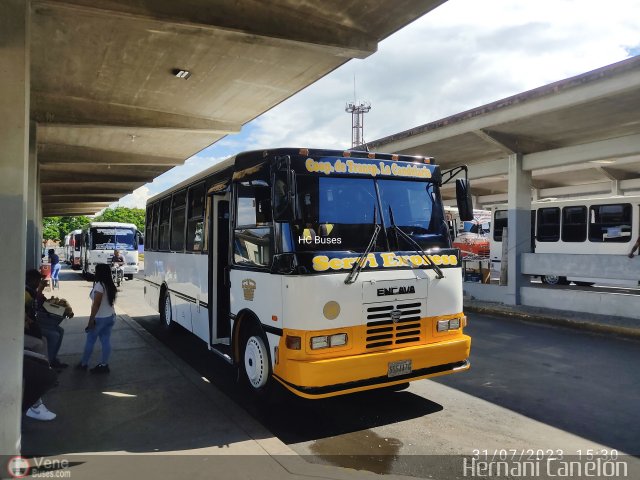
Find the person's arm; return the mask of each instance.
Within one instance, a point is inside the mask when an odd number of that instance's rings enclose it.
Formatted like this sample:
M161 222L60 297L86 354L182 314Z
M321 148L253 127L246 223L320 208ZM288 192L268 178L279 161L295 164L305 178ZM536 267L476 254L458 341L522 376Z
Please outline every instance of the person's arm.
M633 258L634 256L634 252L640 248L640 238L639 236L635 243L630 252L628 255L629 258Z
M103 292L95 289L94 286L93 298L90 315L89 322L87 328L91 329L95 328L95 319L101 303L103 295Z

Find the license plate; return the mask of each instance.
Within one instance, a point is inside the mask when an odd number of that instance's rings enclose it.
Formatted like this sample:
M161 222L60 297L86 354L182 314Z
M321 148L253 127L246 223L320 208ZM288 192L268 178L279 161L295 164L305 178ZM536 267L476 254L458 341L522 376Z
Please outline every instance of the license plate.
M388 365L388 377L394 377L402 375L409 374L412 372L412 360L401 360L403 361L390 362Z

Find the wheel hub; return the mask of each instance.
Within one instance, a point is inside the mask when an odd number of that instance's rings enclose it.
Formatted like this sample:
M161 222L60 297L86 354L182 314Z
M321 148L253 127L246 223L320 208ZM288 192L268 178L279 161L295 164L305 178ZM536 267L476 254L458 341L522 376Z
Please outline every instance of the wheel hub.
M263 387L267 381L266 371L267 367L267 355L264 346L260 340L255 337L250 337L247 342L244 358L245 370L248 379L251 385L255 388Z

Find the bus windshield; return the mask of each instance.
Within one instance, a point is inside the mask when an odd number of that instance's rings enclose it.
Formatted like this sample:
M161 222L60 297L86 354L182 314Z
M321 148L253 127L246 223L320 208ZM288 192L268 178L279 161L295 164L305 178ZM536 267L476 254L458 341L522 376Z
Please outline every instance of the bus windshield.
M436 247L447 248L449 244L441 203L432 182L407 181L387 179L363 179L334 177L298 176L297 192L302 221L291 226L297 251L333 250L352 251L363 251L370 242L376 224L385 225L385 233L378 236L372 251L401 250L413 250L415 246L395 233L395 227L399 228L425 249Z
M91 228L91 249L94 250L116 250L114 249L131 251L137 249L135 234L134 230L129 228L99 227Z

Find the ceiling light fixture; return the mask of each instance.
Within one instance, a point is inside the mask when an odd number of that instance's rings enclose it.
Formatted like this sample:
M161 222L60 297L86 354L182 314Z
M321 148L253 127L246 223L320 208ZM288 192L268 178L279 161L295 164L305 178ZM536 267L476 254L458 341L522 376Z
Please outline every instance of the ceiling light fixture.
M186 70L176 68L172 70L173 75L177 78L185 79L185 80L189 78L191 76L191 72Z

